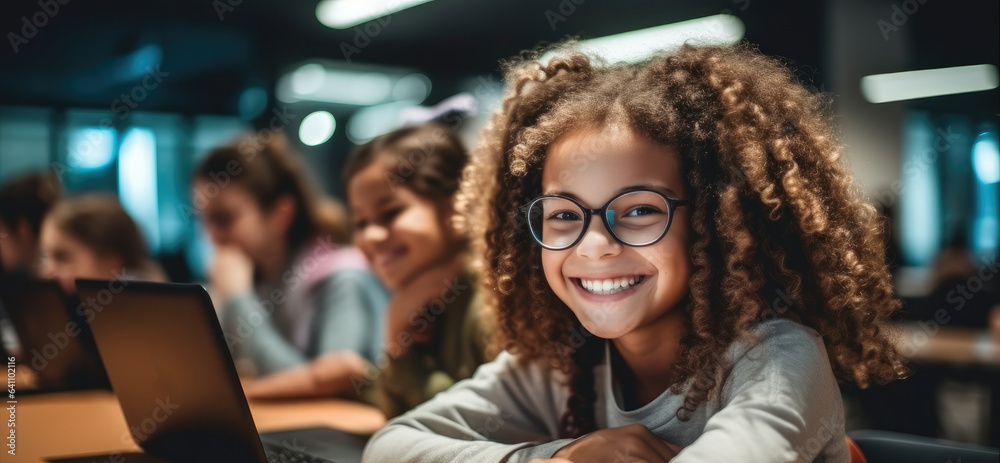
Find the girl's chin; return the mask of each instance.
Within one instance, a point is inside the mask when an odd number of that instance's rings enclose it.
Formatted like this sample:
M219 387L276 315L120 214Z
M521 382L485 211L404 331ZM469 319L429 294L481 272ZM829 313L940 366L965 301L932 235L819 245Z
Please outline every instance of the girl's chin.
M381 269L377 274L382 282L384 283L389 290L394 291L406 286L418 276L415 272L406 271L406 269L392 270Z
M607 316L601 317L601 314L591 314L585 319L581 319L582 325L588 332L597 337L604 339L616 339L626 335L634 330L634 324L623 320L609 320Z

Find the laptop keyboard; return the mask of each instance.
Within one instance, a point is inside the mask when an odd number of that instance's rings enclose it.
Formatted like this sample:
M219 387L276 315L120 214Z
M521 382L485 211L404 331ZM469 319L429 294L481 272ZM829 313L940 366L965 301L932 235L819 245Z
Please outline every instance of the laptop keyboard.
M286 446L264 443L265 454L269 463L336 463L331 460L304 453Z

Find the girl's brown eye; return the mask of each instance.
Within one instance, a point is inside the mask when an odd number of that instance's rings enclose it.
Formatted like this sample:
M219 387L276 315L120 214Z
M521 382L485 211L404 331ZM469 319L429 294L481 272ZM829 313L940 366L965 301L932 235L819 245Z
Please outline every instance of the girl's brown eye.
M379 215L379 224L385 224L389 222L395 218L401 211L402 213L402 208L395 208L384 212Z
M216 226L221 228L225 228L232 224L234 220L232 215L228 214L217 214L209 217L209 222Z

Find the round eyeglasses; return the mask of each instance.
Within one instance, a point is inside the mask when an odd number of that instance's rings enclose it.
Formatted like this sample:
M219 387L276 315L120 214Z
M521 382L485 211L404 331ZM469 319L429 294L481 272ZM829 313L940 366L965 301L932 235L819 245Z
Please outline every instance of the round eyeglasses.
M558 195L545 195L530 201L525 211L532 236L542 247L551 250L565 250L577 244L588 229L591 215L599 214L605 226L616 240L624 244L635 247L651 245L663 238L669 229L675 208L689 204L688 200L672 198L652 190L637 190L621 194L613 198L600 209L589 209L571 198Z

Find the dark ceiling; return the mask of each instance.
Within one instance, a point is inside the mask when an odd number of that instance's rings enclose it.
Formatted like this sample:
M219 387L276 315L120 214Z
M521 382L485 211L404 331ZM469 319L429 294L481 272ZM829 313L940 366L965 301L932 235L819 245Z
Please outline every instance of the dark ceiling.
M725 12L739 16L747 26L746 40L758 44L764 52L789 59L804 78L822 88L827 18L827 2L792 0L721 0L699 1L631 0L438 0L391 15L383 26L368 25L371 36L359 37L359 29L335 30L321 25L314 14L318 0L164 0L138 1L56 0L5 0L0 7L0 27L7 39L0 50L0 103L52 106L108 108L109 102L136 83L120 74L125 59L152 42L162 55L162 71L171 73L168 89L151 94L143 109L197 113L235 113L238 94L248 86L261 85L270 90L278 76L304 60L316 58L345 59L344 46L355 47L349 57L352 61L405 66L423 70L436 85L430 103L447 96L458 79L495 72L499 60L544 42L557 41L569 35L595 37ZM909 18L911 69L998 62L997 1L964 0L947 2L921 0L921 13ZM56 14L43 14L44 23L32 36L22 22L43 12L43 3ZM857 24L839 27L872 28L880 18L858 18ZM886 19L894 3L885 1ZM549 23L556 13L565 20Z

